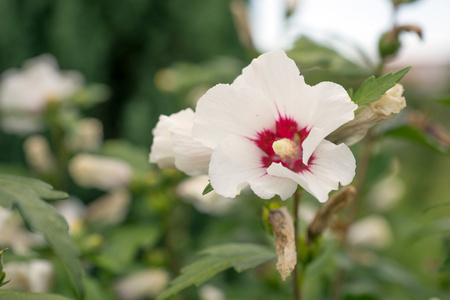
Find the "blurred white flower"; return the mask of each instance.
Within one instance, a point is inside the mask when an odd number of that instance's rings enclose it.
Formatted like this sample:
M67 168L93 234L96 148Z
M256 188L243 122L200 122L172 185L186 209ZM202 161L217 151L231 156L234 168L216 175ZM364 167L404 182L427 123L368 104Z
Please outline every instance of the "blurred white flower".
M143 271L139 271L129 276L118 281L115 286L115 292L119 300L135 300L145 298L154 298L160 294L167 286L170 280L170 276L168 272L162 269L153 268L155 269L148 269Z
M72 177L77 184L85 188L97 188L103 190L108 190L125 186L130 182L132 174L132 168L128 163L120 159L95 155L87 154L78 154L69 161L69 171Z
M29 252L30 252L31 248L35 246L45 245L46 241L41 235L35 234L31 232L26 229L23 221L17 211L12 211L0 206L0 247L6 247L10 248L14 252L23 254Z
M85 151L97 151L100 147L102 143L103 137L103 127L102 123L98 119L92 118L86 118L79 121L73 133L69 138L68 143L69 148L74 152Z
M60 72L56 59L52 56L47 54L36 57L25 62L21 70L12 69L4 72L1 79L0 86L0 110L3 115L1 126L5 131L24 134L37 131L41 129L42 125L40 118L50 101L60 101L72 95L82 87L83 79L79 73L73 71L65 72Z
M205 195L202 195L203 189L207 186L208 182L208 175L198 176L189 178L181 182L178 186L176 190L177 195L181 198L187 202L191 203L197 210L201 212L206 213L213 215L223 215L230 211L231 208L237 203L236 199L232 198L226 198L219 195L213 191Z
M44 293L52 291L53 280L55 275L53 266L48 260L36 259L25 262L10 262L5 264L4 270L6 274L6 279L10 281L5 288L13 290L23 290L36 293Z
M380 250L388 247L392 242L393 238L393 234L391 228L389 224L385 218L380 216L372 215L359 220L352 224L348 231L347 236L348 243L352 245L366 248L370 248L376 250Z
M66 220L69 226L69 232L72 234L78 231L82 224L86 214L86 208L83 202L78 198L71 195L68 199L56 201L54 202L54 206L57 210Z
M278 195L284 200L293 195L299 185L322 202L326 202L330 191L338 189L340 183L345 186L351 182L355 174L355 159L349 148L345 144L335 145L324 138L342 125L354 118L354 111L357 107L342 86L331 82L322 82L314 86L306 84L295 63L282 51L274 51L260 56L244 69L231 85L219 84L210 89L198 102L194 119L193 137L204 145L213 149L208 172L212 186L217 193L226 197L235 197L243 189L248 186L261 198L268 199Z
M119 188L113 190L90 203L87 208L87 221L92 222L101 222L107 224L114 225L119 223L123 221L126 216L128 212L129 205L131 201L131 195L127 188Z
M378 211L386 211L394 207L401 199L405 193L406 189L405 183L401 179L394 175L389 176L384 178L379 182L374 185L371 189L371 191L367 197L369 203L372 208Z
M44 136L40 135L32 135L26 139L23 146L26 159L28 164L36 171L41 174L48 174L52 172L55 168L55 158L52 153L50 147L48 140Z
M207 174L211 155L213 149L204 146L199 142L194 140L191 134L193 123L194 112L189 108L169 116L161 115L157 124L152 132L154 137L149 159L153 163L157 163L160 168L176 168L192 176Z
M327 139L338 144L342 142L348 145L352 145L360 141L366 135L368 130L375 125L381 122L391 118L400 112L404 108L406 107L406 103L405 99L402 95L404 89L401 84L397 84L387 91L380 100L371 103L360 107L355 112L355 119L347 123L336 130L327 137Z
M225 300L226 298L225 293L220 289L214 286L209 284L204 284L206 285L202 285L199 289L199 299L202 300Z

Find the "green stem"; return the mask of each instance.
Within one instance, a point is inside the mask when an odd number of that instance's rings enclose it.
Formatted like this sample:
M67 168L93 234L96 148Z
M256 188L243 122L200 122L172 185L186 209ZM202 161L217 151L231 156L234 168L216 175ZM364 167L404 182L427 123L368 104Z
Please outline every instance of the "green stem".
M298 247L299 225L299 214L298 214L301 195L302 193L302 189L298 188L294 195L293 215L294 217L294 233L296 241L295 243L296 247L297 257L298 255ZM299 263L298 261L294 268L293 273L294 295L294 300L302 300L301 291L302 286L304 271L303 265L301 271L299 275Z
M373 151L373 146L375 142L376 138L375 134L373 130L369 130L363 142L362 146L361 153L358 164L358 171L355 178L355 185L357 193L356 194L354 200L349 207L347 225L344 231L342 239L342 247L345 248L346 246L346 242L348 229L353 222L356 218L362 201L362 194L366 179ZM331 290L331 300L339 300L346 273L344 269L339 269L333 282L333 286Z

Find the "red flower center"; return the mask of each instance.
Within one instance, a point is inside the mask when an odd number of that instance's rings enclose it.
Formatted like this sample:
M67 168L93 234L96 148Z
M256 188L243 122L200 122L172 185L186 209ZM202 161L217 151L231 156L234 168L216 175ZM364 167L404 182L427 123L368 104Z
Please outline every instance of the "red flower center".
M256 144L265 154L261 159L262 167L267 168L273 163L280 163L285 167L297 173L300 173L306 170L309 170L308 166L304 164L302 160L302 144L306 137L308 136L309 132L306 128L300 128L297 122L290 117L281 117L276 121L275 128L271 129L265 129L257 133L257 139L253 140ZM273 143L282 139L289 139L293 144L298 146L299 151L297 156L281 157L280 155L276 154L273 148ZM312 155L308 162L308 165L314 160L314 155Z

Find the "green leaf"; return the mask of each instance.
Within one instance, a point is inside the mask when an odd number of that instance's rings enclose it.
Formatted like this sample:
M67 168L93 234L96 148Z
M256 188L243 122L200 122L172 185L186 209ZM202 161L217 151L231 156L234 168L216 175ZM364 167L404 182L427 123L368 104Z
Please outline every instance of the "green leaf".
M427 147L440 153L445 154L449 154L449 149L440 144L434 139L427 135L422 131L416 128L409 126L402 126L385 132L385 136L398 137L406 139Z
M450 105L450 97L447 98L438 100L436 101L438 102L445 105Z
M202 195L205 195L213 191L214 189L211 185L211 184L209 181L208 184L204 189L202 193Z
M136 146L125 140L108 140L103 143L101 151L101 154L121 159L129 163L134 169L144 171L148 171L149 167L148 156L148 152L146 149Z
M297 63L301 71L310 70L325 70L331 73L354 78L362 76L367 76L368 72L367 69L346 58L333 49L325 45L322 45L306 37L300 37L295 43L293 48L287 52L287 55ZM367 60L362 52L358 52L363 56L363 60Z
M354 92L352 99L354 102L360 106L368 104L375 101L379 100L385 92L391 88L399 81L403 78L403 76L413 67L407 67L403 69L394 73L386 74L378 78L372 76L362 83L360 87Z
M16 207L21 214L24 220L33 231L42 233L49 244L64 265L68 273L77 295L81 296L83 292L82 277L82 269L78 260L79 252L75 244L68 233L68 226L66 220L58 213L54 207L40 198L53 200L58 199L67 198L67 194L63 192L53 190L51 186L38 180L10 175L4 174L0 174L0 205L7 207L12 206Z
M170 287L158 296L157 300L163 300L194 284L198 286L220 272L232 267L239 273L248 269L256 267L275 258L276 255L274 250L263 246L251 244L236 244L232 243L213 247L204 250L200 252L201 258L181 270L181 275L176 278L171 282Z
M443 263L441 267L439 268L439 272L443 272L450 271L450 254Z
M129 266L133 261L137 252L144 247L149 247L155 244L158 240L160 236L160 229L154 226L152 227L148 225L129 225L129 226L118 228L112 235L107 238L107 242L105 245L105 250L99 257L95 259L96 263L102 267L107 269L112 272L117 273L121 272L125 268Z
M22 292L6 290L0 290L0 299L5 300L71 300L73 299L54 294L34 293Z

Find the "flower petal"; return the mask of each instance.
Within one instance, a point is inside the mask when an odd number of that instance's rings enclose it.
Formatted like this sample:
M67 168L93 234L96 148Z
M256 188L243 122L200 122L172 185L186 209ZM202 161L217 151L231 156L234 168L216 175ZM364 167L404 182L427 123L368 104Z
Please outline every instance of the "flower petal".
M188 136L180 134L173 133L172 136L173 144L173 148L175 155L175 165L178 169L191 176L195 176L207 174L211 157L213 149L206 147L198 141L194 140L192 136Z
M293 194L298 184L289 179L272 176L267 174L265 169L261 166L261 158L263 153L254 143L247 139L236 135L231 135L221 142L212 155L209 171L210 180L212 186L217 193L225 197L234 197L239 194L242 189L249 185L256 195L264 199L268 199L274 197L277 193L284 200L288 198Z
M234 197L239 194L242 189L248 186L248 182L264 175L266 171L260 165L260 158L262 154L260 149L250 141L245 138L235 135L230 135L220 143L212 154L209 170L209 174L211 185L217 193L225 197Z
M355 174L356 163L352 153L348 147L344 144L336 145L324 139L315 150L313 163L309 167L309 171L305 171L301 173L296 173L286 168L280 164L273 163L267 170L268 174L281 177L289 178L296 182L321 202L325 202L328 198L328 193L332 190L336 190L339 186L339 182L343 185L350 184Z
M309 134L302 145L303 149L303 163L307 163L311 155L322 140L328 135L342 125L354 118L354 112L358 106L353 102L351 100L348 94L342 86L331 82L322 82L310 88L313 90L311 97L316 101L311 101L311 106L309 110L308 126Z
M250 138L256 138L256 133L270 126L275 127L275 118L276 112L270 105L272 104L259 91L243 87L238 89L226 84L219 84L210 89L198 102L194 119L193 136L207 146L214 149L222 140L230 134L238 135Z
M162 168L173 168L175 167L189 175L193 176L198 175L207 174L208 167L212 149L206 147L198 141L194 140L191 135L192 128L193 124L194 112L189 108L168 116L160 116L158 124L153 131L154 139L150 155L150 162L157 163Z

